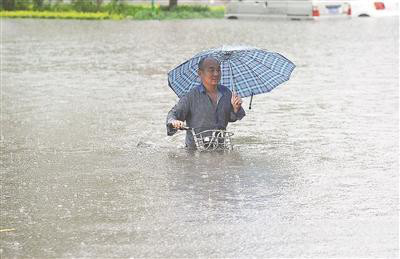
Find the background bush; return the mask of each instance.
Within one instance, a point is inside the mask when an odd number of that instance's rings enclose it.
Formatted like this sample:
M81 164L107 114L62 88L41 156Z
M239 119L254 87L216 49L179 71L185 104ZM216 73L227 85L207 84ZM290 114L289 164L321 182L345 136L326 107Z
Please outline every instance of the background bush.
M3 10L28 10L30 9L32 5L32 1L30 0L0 0L0 9Z
M74 17L87 17L84 15L71 14L74 12L81 13L98 13L98 16L86 16L94 19L97 17L103 19L120 19L124 18L133 19L178 19L201 18L222 18L224 15L224 7L213 7L194 5L181 5L171 9L167 6L133 5L125 4L120 0L113 0L105 5L102 0L71 0L71 4L66 4L61 0L0 0L1 10L12 11L17 11L10 14L0 14L4 17L29 17L26 12L17 15L18 11L29 11L32 13L30 17L53 18L64 18L67 14L50 14L53 12L68 13ZM33 12L47 12L39 14Z

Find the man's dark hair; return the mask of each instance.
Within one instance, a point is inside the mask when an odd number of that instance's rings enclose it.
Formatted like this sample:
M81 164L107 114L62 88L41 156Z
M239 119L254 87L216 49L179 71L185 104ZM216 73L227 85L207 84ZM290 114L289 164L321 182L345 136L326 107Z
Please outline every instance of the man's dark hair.
M198 63L198 68L199 70L203 70L203 65L204 61L208 59L212 59L216 61L220 64L220 61L216 58L212 56L205 56L207 57L202 57Z

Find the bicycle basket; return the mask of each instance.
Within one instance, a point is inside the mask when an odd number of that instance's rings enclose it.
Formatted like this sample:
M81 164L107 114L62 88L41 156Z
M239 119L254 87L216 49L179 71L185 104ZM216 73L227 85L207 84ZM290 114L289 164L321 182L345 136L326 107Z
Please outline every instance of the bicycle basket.
M232 150L233 148L231 137L234 133L223 130L207 130L200 132L196 134L192 128L192 132L194 139L196 147L199 151L203 151L226 150Z

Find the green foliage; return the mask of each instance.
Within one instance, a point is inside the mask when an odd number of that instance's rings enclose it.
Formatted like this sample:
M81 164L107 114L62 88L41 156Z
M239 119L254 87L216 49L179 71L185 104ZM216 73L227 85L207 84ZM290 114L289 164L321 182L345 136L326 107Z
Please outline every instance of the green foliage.
M179 5L173 9L173 12L206 12L210 11L210 8L208 6L196 5ZM161 10L166 11L170 11L168 6L160 6Z
M65 12L74 11L73 8L73 6L69 4L65 4L61 2L56 2L55 4L51 5L49 5L45 6L44 10L48 11L61 12Z
M180 5L170 10L167 6L161 6L141 5L136 5L126 4L120 0L113 0L106 4L102 4L104 0L72 0L70 4L65 4L60 1L53 0L51 6L47 1L41 0L0 0L2 10L13 10L12 8L19 10L30 10L30 12L20 13L22 12L7 12L7 14L1 12L0 16L7 17L13 17L54 18L83 19L122 19L122 18L143 20L152 19L156 19L160 20L167 19L182 19L205 18L223 18L224 14L224 7L212 7L196 5ZM81 17L78 13L84 13ZM90 15L88 14L100 14L98 15Z
M110 13L115 13L122 14L125 8L125 4L118 0L112 0L111 2L102 8L104 11L108 11Z
M109 3L101 6L100 10L104 12L107 12L111 14L120 14L126 16L131 16L129 17L135 16L139 13L144 13L151 9L151 5L141 5L125 4L123 1L119 0L113 0Z
M0 6L1 10L15 10L15 1L13 0L0 0Z
M29 0L15 0L15 8L19 10L29 10L31 7L31 1Z
M94 20L113 19L115 20L124 18L121 16L115 15L111 15L107 13L98 12L92 13L85 13L73 11L64 12L42 11L0 11L0 17L19 18L35 18L58 19L79 19Z
M169 11L167 6L160 7L161 11L159 17L156 19L185 19L206 18L224 18L224 7L220 7L219 9L211 8L207 6L193 5L181 5Z
M3 10L29 10L31 7L31 0L0 0L0 9Z
M43 9L43 5L44 1L42 0L32 0L33 2L33 10L41 10Z
M156 6L152 9L151 5L129 5L120 3L116 6L111 3L103 7L102 11L111 13L115 13L120 14L127 18L132 19L146 20L147 19L180 19L203 18L223 18L224 14L224 7L219 7L219 9L211 8L207 6L191 5L184 5L178 6L170 11L168 6Z
M99 11L99 7L94 1L90 0L72 0L72 4L73 10L80 12L95 12Z

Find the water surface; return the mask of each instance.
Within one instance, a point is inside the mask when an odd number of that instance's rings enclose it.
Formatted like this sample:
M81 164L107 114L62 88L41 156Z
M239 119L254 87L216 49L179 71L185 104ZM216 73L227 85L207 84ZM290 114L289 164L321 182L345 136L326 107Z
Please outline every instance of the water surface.
M313 257L398 257L399 229L398 221L399 81L398 20L394 18L308 21L239 21L217 20L160 21L82 21L2 19L1 112L0 164L1 168L1 229L12 229L0 233L0 256L5 257ZM254 97L252 110L248 110L248 99L243 100L247 116L241 121L230 125L228 129L234 132L235 151L225 154L192 154L183 149L184 134L166 138L165 116L177 99L167 85L166 72L199 51L224 44L248 44L282 53L297 65L291 80L268 94Z

